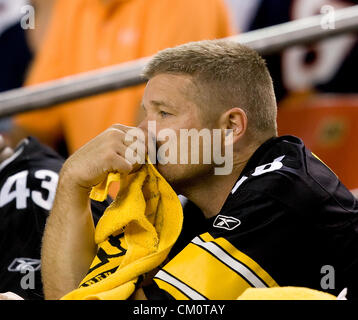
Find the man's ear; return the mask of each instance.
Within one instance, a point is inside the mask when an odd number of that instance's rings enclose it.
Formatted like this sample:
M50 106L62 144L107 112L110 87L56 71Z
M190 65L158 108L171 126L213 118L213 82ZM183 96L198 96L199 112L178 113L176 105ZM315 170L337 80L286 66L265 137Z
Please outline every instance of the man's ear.
M227 133L226 135L232 134L232 141L234 145L240 138L242 138L245 133L247 129L247 121L248 123L246 112L240 108L233 108L229 110L228 110L220 116L219 124L221 129L222 129Z

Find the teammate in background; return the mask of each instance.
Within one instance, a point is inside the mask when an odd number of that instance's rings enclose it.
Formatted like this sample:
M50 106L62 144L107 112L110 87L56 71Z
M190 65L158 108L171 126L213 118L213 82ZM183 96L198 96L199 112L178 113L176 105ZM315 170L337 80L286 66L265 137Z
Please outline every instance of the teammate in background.
M43 44L30 72L26 84L30 85L133 60L151 55L162 49L191 41L222 38L232 34L230 22L224 0L153 0L149 1L131 0L92 0L63 0L55 2L54 13ZM15 127L11 134L14 143L30 133L54 148L64 138L70 154L111 125L116 122L135 126L141 117L139 106L144 87L140 86L68 103L54 108L24 114L15 117Z
M215 162L180 164L181 156L191 154L186 150L179 150L175 163L157 164L157 168L178 194L182 194L198 207L205 217L204 223L195 225L193 237L176 250L177 254L154 276L153 283L138 290L137 298L160 299L237 299L248 287L298 286L327 291L337 295L343 288L348 288L348 298L358 298L358 202L339 180L336 175L308 150L299 138L292 136L277 137L277 108L272 81L263 59L254 51L239 44L225 41L201 41L158 52L147 67L144 75L149 79L142 99L145 118L139 127L147 132L150 121L156 121L156 134L164 129L175 130L177 145L181 145L180 129L232 130L232 134L222 136L220 147L231 145L233 149L233 171L226 175L215 175ZM130 143L124 140L129 128L122 125L115 125L92 140L68 159L62 169L55 201L45 229L42 253L43 265L42 272L46 298L57 299L76 288L87 272L96 252L93 236L94 230L88 205L88 194L92 187L105 178L108 172L130 173L137 165L126 161L125 152ZM157 139L157 149L166 142ZM63 224L57 223L60 216ZM326 274L327 266L331 274Z
M40 270L41 266L40 255L41 242L46 220L53 203L58 180L58 174L64 161L59 155L48 147L41 144L34 138L30 137L22 141L15 150L5 146L4 139L0 135L0 257L0 293L11 292L16 294L25 299L43 299L43 294ZM92 201L93 218L96 223L108 204L108 201L101 203Z

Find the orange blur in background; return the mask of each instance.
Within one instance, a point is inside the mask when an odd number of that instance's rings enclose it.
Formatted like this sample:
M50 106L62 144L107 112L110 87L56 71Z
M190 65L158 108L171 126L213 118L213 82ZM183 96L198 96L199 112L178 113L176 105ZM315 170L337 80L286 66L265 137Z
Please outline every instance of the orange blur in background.
M305 142L306 146L328 165L339 177L344 184L350 189L358 188L358 144L357 140L358 124L358 95L339 95L328 94L324 95L316 95L299 102L291 103L289 107L285 107L279 108L278 117L278 125L279 135L290 134L298 136Z

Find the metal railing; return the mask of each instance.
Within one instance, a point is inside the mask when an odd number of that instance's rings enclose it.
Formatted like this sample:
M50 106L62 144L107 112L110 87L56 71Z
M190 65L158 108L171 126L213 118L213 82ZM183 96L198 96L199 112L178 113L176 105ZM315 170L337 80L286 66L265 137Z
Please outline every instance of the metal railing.
M142 70L151 57L145 58L67 77L37 85L11 90L0 94L0 117L10 116L22 112L49 107L54 105L73 100L137 85L146 82L141 76ZM358 5L335 11L334 28L322 28L323 15L319 15L293 21L227 38L227 39L244 44L256 50L262 55L277 52L294 45L303 45L341 34L358 31Z

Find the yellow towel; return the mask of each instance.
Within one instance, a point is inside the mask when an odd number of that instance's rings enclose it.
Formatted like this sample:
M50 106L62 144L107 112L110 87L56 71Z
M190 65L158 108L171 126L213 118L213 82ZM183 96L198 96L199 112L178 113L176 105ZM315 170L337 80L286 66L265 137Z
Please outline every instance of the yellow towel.
M239 296L237 300L335 300L337 299L334 295L316 290L311 289L303 287L276 287L272 288L250 288L245 290L243 294Z
M95 232L95 241L98 246L97 255L93 261L88 273L78 288L66 295L61 299L68 300L93 299L106 300L112 299L125 300L134 292L138 277L158 267L166 258L171 248L176 241L181 231L183 219L182 207L176 193L158 172L151 163L143 166L140 170L124 179L118 174L111 173L104 182L92 189L91 198L95 200L102 201L106 198L109 186L111 182L120 180L121 185L120 190L115 200L107 209L97 225Z

